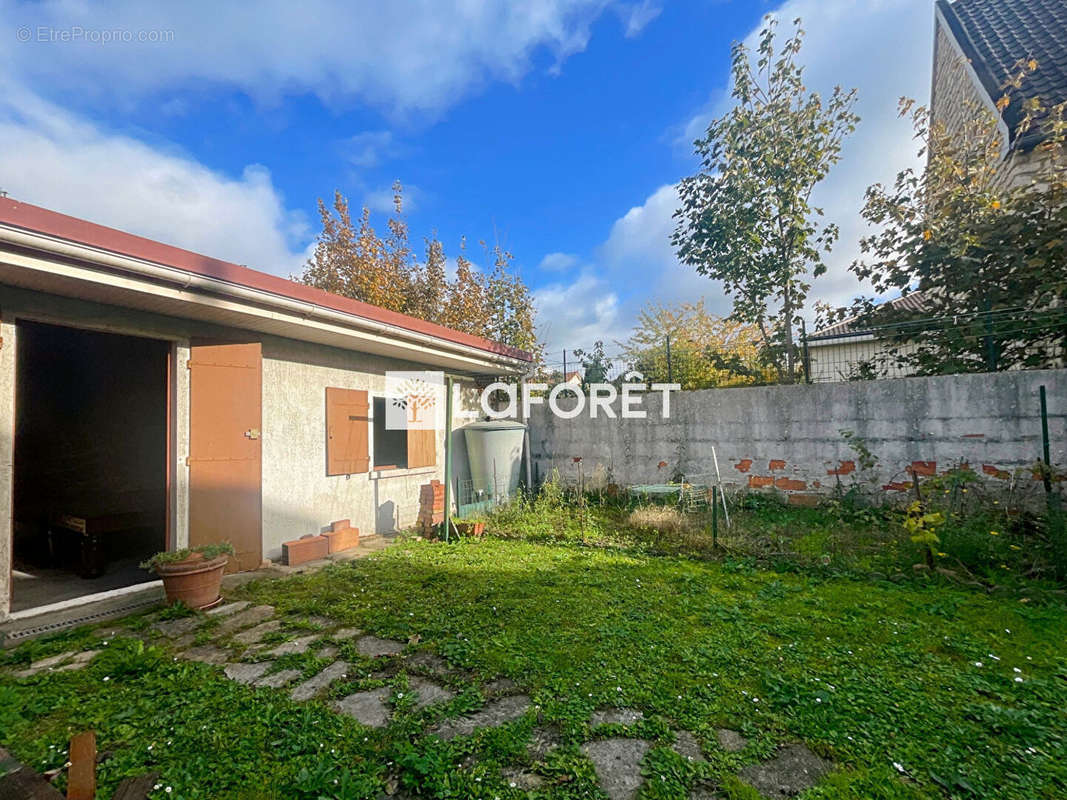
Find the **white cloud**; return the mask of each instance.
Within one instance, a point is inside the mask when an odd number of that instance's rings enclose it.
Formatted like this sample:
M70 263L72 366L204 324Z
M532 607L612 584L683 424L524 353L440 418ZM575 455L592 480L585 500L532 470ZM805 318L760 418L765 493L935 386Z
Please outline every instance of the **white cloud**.
M628 38L633 38L639 35L650 22L660 15L662 7L651 0L641 0L641 2L621 5L617 10L624 24L624 35Z
M586 271L570 284L557 283L539 288L534 293L534 302L537 312L539 334L547 349L549 361L555 360L562 349L587 348L596 340L601 340L608 344L628 334L628 327L619 323L618 296L604 279Z
M93 3L63 0L42 4L0 0L0 28L12 38L3 45L18 76L34 87L81 91L100 99L134 100L152 92L217 87L235 88L263 102L273 102L286 95L309 93L334 106L359 100L393 112L442 111L489 81L518 82L540 58L547 58L555 72L568 57L586 48L593 24L612 0L536 0L521 3L499 0L481 2L426 0L398 3L338 3L325 0L266 0L256 3L219 3L208 0L164 4L125 0L103 0ZM76 41L39 41L39 34L68 33L78 27L87 32L118 31L132 41L93 42L85 33ZM643 3L623 20L627 30L644 26L651 18ZM32 32L32 41L15 43L14 30L24 27ZM139 41L144 33L160 41Z
M861 126L845 145L842 160L815 193L814 201L841 230L841 240L828 259L829 272L815 281L808 304L820 299L843 305L863 289L847 269L859 253L859 239L866 231L860 213L866 188L874 182L890 182L899 170L918 163L909 125L896 117L897 100L902 94L928 101L932 52L932 12L926 0L789 0L776 11L784 27L799 15L808 34L801 56L809 88L828 94L836 84L858 88ZM613 287L612 328L627 332L645 302L680 302L706 298L708 310L728 315L731 304L719 285L678 262L670 243L678 201L675 185L666 183L616 220L591 265L571 287L555 286L553 297L577 298ZM675 146L691 154L691 140L702 135L709 121L728 109L728 92L720 86L707 106L679 127ZM570 346L585 346L601 336L594 327L574 328L586 336ZM747 38L750 45L759 31L758 27ZM544 310L541 319L552 319Z
M537 266L538 271L557 272L569 271L578 265L580 260L577 255L561 252L554 252L545 255Z
M341 143L341 149L346 159L353 165L360 168L369 168L377 166L387 159L395 156L400 150L391 131L387 130L361 132L346 139Z
M0 186L14 198L286 277L299 272L306 257L307 222L303 215L288 210L266 167L251 164L236 178L209 169L182 153L151 147L127 136L103 130L68 112L0 81L0 141Z

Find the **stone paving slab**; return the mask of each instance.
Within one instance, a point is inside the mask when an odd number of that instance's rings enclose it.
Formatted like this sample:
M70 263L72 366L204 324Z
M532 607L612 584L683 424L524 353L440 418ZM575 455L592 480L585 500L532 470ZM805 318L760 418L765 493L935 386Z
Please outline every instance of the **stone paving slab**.
M169 638L173 638L190 632L197 628L203 622L202 618L195 616L189 616L176 619L156 622L150 627L154 630Z
M284 669L258 679L253 685L257 687L276 688L281 688L287 685L297 678L302 674L300 670L292 669Z
M692 763L700 763L706 760L703 754L701 746L696 737L689 731L682 730L676 732L676 740L673 746L674 751L683 758Z
M601 789L612 800L633 800L642 786L641 763L651 746L648 741L637 739L614 738L585 743L581 748L582 752L593 762Z
M101 650L90 650L77 653L70 661L56 668L55 671L59 672L80 670L86 666L92 658L98 654Z
M761 764L750 765L741 770L739 777L771 800L786 800L815 785L820 778L831 770L831 764L818 756L803 744L792 744L781 747L774 758Z
M212 632L212 636L224 636L238 630L261 623L272 617L275 611L274 606L260 605L240 611L224 619Z
M417 694L415 707L420 710L433 705L446 702L454 698L456 693L450 689L444 687L422 677L413 676L408 678L409 688Z
M368 635L360 638L356 643L356 649L362 655L370 657L392 656L401 653L405 647L405 643L396 640L386 639Z
M274 662L266 661L255 663L240 663L228 664L224 671L227 677L239 683L247 685L252 684L261 678L273 664Z
M267 652L268 655L277 656L295 654L304 654L310 647L311 643L320 638L320 634L317 633L300 637L280 644Z
M205 613L209 616L218 617L222 617L230 615L247 608L250 604L248 601L237 601L231 603L225 604L209 610Z
M299 701L310 699L319 691L327 686L335 680L345 676L348 670L348 665L342 661L336 661L314 676L295 687L291 693L292 699Z
M335 703L335 709L339 712L352 717L362 724L371 727L381 728L388 724L390 709L387 703L392 691L386 687L376 689L352 694Z
M43 671L52 669L76 655L76 651L67 651L46 658L31 662L29 667L15 673L15 677L23 678L32 676Z
M249 645L259 643L266 635L279 631L282 624L280 620L275 619L271 619L247 630L241 631L233 636L234 641L242 644Z
M590 725L593 727L610 724L627 725L632 725L644 719L644 715L642 711L636 709L622 708L611 708L594 711L591 717Z
M469 735L479 728L498 726L512 721L522 716L530 706L530 698L525 695L516 695L495 701L473 714L453 720L444 721L429 731L446 741L456 737Z
M179 657L188 660L198 661L204 663L217 665L222 664L228 660L229 653L213 645L204 645L193 647L179 654Z
M747 744L747 739L738 732L728 729L723 728L716 731L716 738L719 745L726 751L732 753L739 752L745 748Z
M358 628L347 627L343 627L329 634L329 637L337 641L341 641L353 638L362 634L362 630Z
M439 673L447 673L450 669L448 662L440 656L428 651L419 651L408 657L406 663L411 666L425 669Z

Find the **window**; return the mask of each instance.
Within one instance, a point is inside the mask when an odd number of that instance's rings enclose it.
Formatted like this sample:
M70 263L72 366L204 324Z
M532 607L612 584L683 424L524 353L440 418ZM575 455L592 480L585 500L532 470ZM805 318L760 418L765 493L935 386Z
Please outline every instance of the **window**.
M386 427L386 411L389 398L373 397L374 467L380 470L430 467L436 465L437 430L408 429L391 430Z
M408 431L402 429L392 430L386 427L386 408L387 398L376 396L373 400L373 429L374 467L379 470L392 469L408 468Z

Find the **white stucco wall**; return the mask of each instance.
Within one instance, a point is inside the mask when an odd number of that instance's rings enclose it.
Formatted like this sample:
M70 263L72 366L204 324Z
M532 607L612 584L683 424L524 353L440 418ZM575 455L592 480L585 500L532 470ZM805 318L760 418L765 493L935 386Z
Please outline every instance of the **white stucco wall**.
M280 559L282 542L329 529L331 521L348 518L363 533L387 532L412 525L418 513L419 487L434 479L444 479L444 431L438 431L436 466L414 469L377 471L349 476L327 476L326 471L325 391L327 387L367 390L371 398L385 395L385 371L425 369L417 364L288 340L266 339L263 344L263 556L273 560ZM453 466L461 473L466 455L460 436L453 437L459 444ZM459 403L455 404L454 427L462 425ZM370 449L373 455L373 428L371 424Z

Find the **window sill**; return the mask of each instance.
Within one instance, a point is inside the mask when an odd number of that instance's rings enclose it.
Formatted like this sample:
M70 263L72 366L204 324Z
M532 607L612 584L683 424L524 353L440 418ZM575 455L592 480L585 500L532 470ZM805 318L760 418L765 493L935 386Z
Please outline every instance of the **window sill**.
M430 475L436 473L436 467L421 467L417 468L403 468L370 470L369 476L371 480L375 480L392 478L411 477L426 475Z

